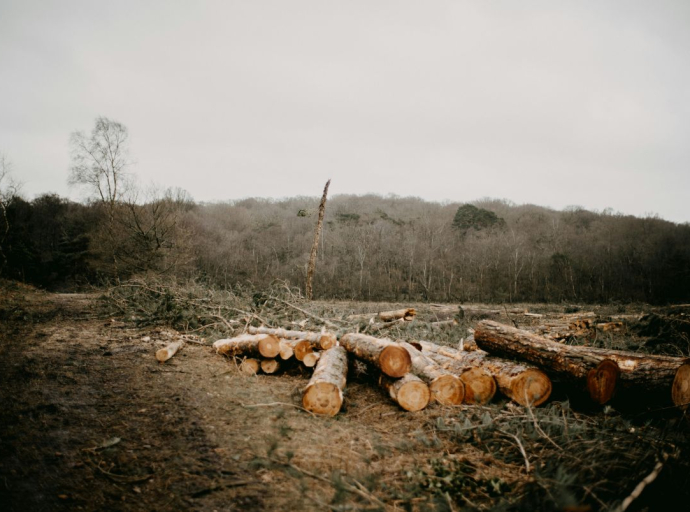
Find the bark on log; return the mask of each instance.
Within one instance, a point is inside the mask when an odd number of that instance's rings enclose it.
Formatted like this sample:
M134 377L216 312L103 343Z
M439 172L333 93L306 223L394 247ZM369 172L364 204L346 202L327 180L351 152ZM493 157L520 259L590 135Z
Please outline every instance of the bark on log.
M346 349L337 346L323 352L317 364L313 374L304 391L302 403L304 408L316 414L335 416L339 411L343 402L343 391L345 387L348 367Z
M404 309L375 313L354 314L347 317L348 320L367 320L372 322L377 319L383 322L392 322L396 320L412 321L416 315L416 310L413 308L402 308Z
M170 359L181 349L184 344L183 340L182 341L174 342L161 349L156 352L156 359L161 363L163 363Z
M430 394L429 387L418 377L412 373L408 373L401 378L397 379L392 379L385 375L381 375L379 382L388 392L390 397L403 409L412 412L420 411L428 405L430 398Z
M538 406L545 402L551 394L552 384L548 376L538 368L493 357L482 350L467 352L458 351L448 347L442 347L429 342L421 342L423 353L427 351L432 357L450 359L455 362L455 367L459 369L466 368L479 368L488 372L495 380L501 392L507 397L521 405ZM451 366L450 361L444 361Z
M536 364L545 370L586 381L590 370L604 371L602 364L606 359L616 363L620 370L620 377L617 382L621 387L669 394L674 404L680 406L685 404L682 389L690 387L688 371L681 369L690 359L686 358L641 354L631 352L589 347L564 345L526 331L490 321L479 322L475 332L475 339L480 347L497 355L516 358ZM590 394L595 398L597 391L589 388Z
M355 333L351 333L344 335L341 339L341 344L349 352L353 353L357 358L373 364L379 368L383 373L391 377L396 378L402 377L410 371L411 367L411 358L409 352L393 341Z
M252 358L246 358L240 363L239 368L240 372L249 375L256 375L258 372L260 367L260 363L258 359Z
M388 322L399 319L403 319L406 321L412 321L416 315L416 310L413 308L403 308L405 309L393 310L395 311L379 312L378 317L381 321Z
M272 374L277 372L280 368L280 364L278 360L274 359L263 359L260 364L261 369L264 373L268 374Z
M232 356L246 355L249 356L261 356L267 358L273 358L279 355L280 351L280 344L277 337L267 334L244 334L234 338L217 340L213 345L217 353Z
M249 333L254 334L269 334L282 339L293 339L306 340L318 344L318 349L327 350L337 344L337 338L335 334L328 332L320 332L298 331L279 328L255 327L250 326L248 329Z
M438 364L431 359L427 357L415 347L405 342L400 342L400 345L407 349L410 354L412 362L412 372L428 384L431 397L431 399L443 405L458 405L463 402L465 394L465 388L463 383L458 376L454 375L450 372L441 368Z

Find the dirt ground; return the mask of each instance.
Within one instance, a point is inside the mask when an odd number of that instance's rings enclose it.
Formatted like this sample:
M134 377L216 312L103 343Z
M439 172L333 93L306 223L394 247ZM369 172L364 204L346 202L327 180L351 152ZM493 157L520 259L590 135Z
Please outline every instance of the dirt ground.
M392 510L539 510L545 497L561 505L547 510L597 510L628 495L659 459L655 453L668 423L684 443L686 427L680 419L662 420L663 428L646 426L643 419L620 417L605 408L594 417L573 411L556 396L549 406L532 412L500 399L489 406L430 407L418 413L404 412L389 400L363 365L350 369L345 405L336 418L315 417L301 408L301 391L308 381L308 372L297 366L278 375L242 375L233 361L215 354L208 339L189 343L165 365L155 361L155 351L180 334L165 328L140 328L108 315L97 295L47 293L19 285L0 287L0 511L85 510ZM690 481L683 451L677 451L675 464L662 474L663 486L629 510L655 510L650 504ZM596 448L599 459L579 468L579 449L588 453ZM584 498L595 506L579 506Z
M171 336L167 331L137 329L104 316L94 295L50 294L21 288L3 292L0 304L2 322L0 330L0 509L9 511L74 510L256 510L423 509L433 496L405 496L405 475L415 471L420 461L442 456L473 457L476 466L511 475L511 471L470 447L462 449L427 442L419 415L401 412L361 376L350 381L345 413L332 419L316 418L300 409L300 393L308 378L297 370L281 376L244 376L229 360L215 354L209 346L188 343L178 355L162 366L154 359L155 350ZM386 507L369 488L387 488Z

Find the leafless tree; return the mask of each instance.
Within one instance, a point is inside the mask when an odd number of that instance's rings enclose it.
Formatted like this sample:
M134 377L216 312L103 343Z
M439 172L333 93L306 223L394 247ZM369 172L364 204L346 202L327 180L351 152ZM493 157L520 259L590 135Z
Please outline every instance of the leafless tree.
M128 153L128 129L120 123L104 117L98 117L89 136L79 131L72 133L70 140L72 163L69 178L69 184L84 186L89 190L90 194L105 207L108 219L108 238L111 246L110 251L116 278L118 274L118 260L116 252L115 219L118 202L128 186L128 179L127 168L130 164Z
M5 241L10 230L10 226L7 209L11 201L18 193L19 186L14 180L11 174L12 167L10 162L6 155L0 152L0 276L7 261L7 259L3 249Z

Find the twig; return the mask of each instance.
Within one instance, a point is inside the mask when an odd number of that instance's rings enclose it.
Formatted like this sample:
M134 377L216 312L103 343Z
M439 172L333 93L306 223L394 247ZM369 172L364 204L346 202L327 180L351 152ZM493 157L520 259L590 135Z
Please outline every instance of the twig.
M511 437L515 440L523 457L525 461L526 468L526 472L530 474L531 466L529 460L523 445L520 440L517 436L508 432L501 430L498 431L504 434Z
M654 481L658 476L663 468L664 464L668 458L668 454L664 453L663 456L663 460L658 461L651 473L644 478L635 488L631 494L623 501L617 511L618 512L624 512L630 506L632 502L640 496L646 487Z
M528 401L526 406L530 415L536 430L539 432L542 437L546 439L554 446L559 450L563 452L563 448L553 441L543 430L539 425L537 420L533 413L532 409Z

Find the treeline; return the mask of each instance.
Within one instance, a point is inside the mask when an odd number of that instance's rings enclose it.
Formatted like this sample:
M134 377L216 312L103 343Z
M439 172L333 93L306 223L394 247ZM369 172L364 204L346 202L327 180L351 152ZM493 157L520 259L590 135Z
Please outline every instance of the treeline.
M532 205L517 206L505 201L481 200L470 205L433 203L414 198L339 195L328 201L314 284L315 297L341 299L512 302L608 302L612 301L683 302L690 300L690 227L654 218L639 218L606 212L596 213L573 207L560 212ZM5 202L5 217L9 228L0 244L0 275L54 289L125 278L148 272L202 280L212 285L230 288L239 284L261 289L278 280L303 290L319 199L300 197L283 200L248 199L218 204L195 204L181 192L168 191L137 201L83 205L49 194L27 202L16 195Z

